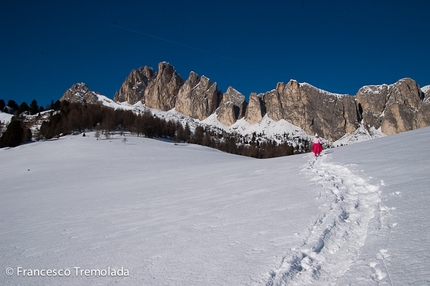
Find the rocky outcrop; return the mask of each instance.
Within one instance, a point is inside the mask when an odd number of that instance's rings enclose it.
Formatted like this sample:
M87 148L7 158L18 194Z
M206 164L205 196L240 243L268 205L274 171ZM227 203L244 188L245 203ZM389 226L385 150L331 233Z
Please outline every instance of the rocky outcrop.
M390 135L430 125L428 110L428 104L424 102L424 95L416 82L409 78L405 78L391 85L381 85L365 86L360 89L356 96L360 104L360 108L362 111L363 121L366 125L381 129L384 134Z
M164 110L169 110L175 107L176 97L180 87L182 86L184 82L172 65L166 62L161 62L158 66L158 72L156 73L152 68L145 66L131 72L122 85L119 91L115 94L114 99L116 101L123 102L125 101L131 104L134 104L140 101L149 107Z
M218 120L223 124L229 126L233 125L236 121L244 116L245 104L245 97L239 92L230 86L227 90L225 94L223 94L220 104L216 112Z
M67 101L71 103L94 104L98 102L98 97L96 96L96 92L91 91L85 83L76 83L66 91L60 99L60 101Z
M421 105L420 106L419 111L417 115L417 128L421 128L430 125L430 85L428 85L421 88L421 89L423 93L423 97L424 97Z
M292 80L286 84L278 82L276 89L259 96L265 108L267 116L276 121L283 119L301 128L309 134L317 133L329 141L334 141L340 138L345 134L354 132L362 121L367 127L381 128L382 132L387 135L394 134L430 125L429 103L426 102L424 94L413 79L403 79L390 85L366 86L360 89L356 96L336 94L322 90L305 83L300 84L296 81ZM255 108L255 99L249 99L254 101L253 108Z
M300 119L300 114L292 111L295 107L289 109L284 119L294 124L296 123L309 134L319 133L318 134L330 141L334 141L340 138L346 133L352 132L357 128L359 120L357 116L355 99L349 95L343 94L336 94L324 91L308 84L299 84L301 99L295 100L296 106L300 106L304 115ZM295 88L291 88L290 91L295 99L294 94L299 94L295 90Z
M354 98L350 96L330 93L314 87L308 84L299 84L296 80L292 80L287 83L278 83L276 89L260 96L265 106L267 116L276 121L283 119L301 128L309 134L318 133L323 137L331 141L336 140L343 136L345 133L352 132L356 129L358 119L357 118L356 106Z
M421 89L424 94L424 99L423 101L427 103L430 103L430 85L428 85L421 88Z
M412 79L403 79L391 85L366 86L360 89L356 96L336 94L325 91L305 83L301 84L294 80L284 83L278 83L276 89L257 96L251 94L245 119L253 125L261 119L259 114L266 115L276 121L283 119L301 128L309 134L319 133L323 137L330 141L335 141L347 133L353 133L361 122L370 127L380 128L384 134L390 135L430 125L429 113L430 105L427 101L424 93Z
M261 95L260 96L264 104L266 113L270 118L276 121L283 119L284 115L284 111L279 95L276 90L273 90Z
M141 100L146 106L166 111L174 108L176 101L178 92L180 88L184 83L183 79L179 75L172 65L166 62L163 62L158 64L158 72L154 80L148 82L148 84L144 92L144 96L142 100Z
M148 83L154 80L157 74L152 68L145 66L140 68L136 70L132 70L123 83L119 91L114 95L114 100L118 102L127 102L130 104L134 104L144 98L144 93L148 85Z
M265 113L265 109L263 103L263 102L259 96L258 97L256 93L251 93L249 98L249 102L246 109L245 114L245 120L251 124L255 124L259 122L263 117Z
M188 78L178 92L175 109L179 112L196 119L203 120L210 116L215 111L219 104L219 100L221 96L221 92L217 89L217 83L212 83L209 78L204 76L200 77L194 72L191 72Z
M236 121L237 120L235 112L235 106L233 102L228 102L221 104L217 110L216 111L217 118L219 122L227 126L229 126L233 125Z

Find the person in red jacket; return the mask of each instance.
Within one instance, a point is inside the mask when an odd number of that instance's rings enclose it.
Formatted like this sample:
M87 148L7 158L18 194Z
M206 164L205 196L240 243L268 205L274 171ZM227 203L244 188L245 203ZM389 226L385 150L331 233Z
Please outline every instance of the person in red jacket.
M317 133L316 133L314 138L313 141L312 152L314 153L315 157L319 156L320 154L323 150L322 146L322 142Z

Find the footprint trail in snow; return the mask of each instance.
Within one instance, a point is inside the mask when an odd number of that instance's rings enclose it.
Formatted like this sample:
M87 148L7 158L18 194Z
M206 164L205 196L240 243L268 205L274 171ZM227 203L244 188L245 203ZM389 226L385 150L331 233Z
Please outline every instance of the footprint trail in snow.
M287 254L282 260L280 265L277 269L270 272L271 277L267 285L333 285L339 279L358 258L360 248L364 245L367 234L369 223L377 210L380 200L379 187L368 183L361 177L353 173L346 167L329 162L326 155L317 159L313 159L303 167L303 172L309 175L321 190L318 198L325 201L320 207L321 211L314 223L310 226L303 238L303 244L297 248L289 250Z

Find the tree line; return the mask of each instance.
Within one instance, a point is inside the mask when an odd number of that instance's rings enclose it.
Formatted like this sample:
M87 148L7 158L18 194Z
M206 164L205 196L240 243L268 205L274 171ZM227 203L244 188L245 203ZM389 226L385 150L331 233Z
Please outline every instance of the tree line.
M253 140L245 143L241 135L228 133L222 130L197 126L193 133L187 123L184 127L181 122L168 120L155 116L148 110L140 113L136 113L130 110L114 109L98 104L92 104L70 103L66 101L58 101L51 104L51 109L38 130L35 134L31 134L30 130L26 124L23 115L15 115L0 141L0 146L16 146L33 138L37 140L50 139L68 134L79 133L84 133L91 130L95 130L97 139L103 135L107 138L115 132L128 132L149 138L167 138L177 142L186 142L206 146L230 153L258 158L269 158L290 155L303 151L293 147L288 141L280 144L274 141L266 140Z
M32 100L30 104L23 102L19 105L13 100L9 100L6 105L4 99L0 99L0 111L16 115L26 113L32 115L39 113L44 111L46 109L42 106L39 106L36 100L34 99ZM50 109L53 101L51 101L51 105L47 105L45 108Z
M0 111L11 114L14 114L10 123L6 127L4 122L0 122L0 148L5 147L15 147L21 144L32 140L32 135L31 131L23 122L21 115L25 114L34 115L44 111L45 109L39 105L35 99L31 101L30 106L26 102L22 102L19 106L14 100L9 100L6 105L4 99L0 99Z

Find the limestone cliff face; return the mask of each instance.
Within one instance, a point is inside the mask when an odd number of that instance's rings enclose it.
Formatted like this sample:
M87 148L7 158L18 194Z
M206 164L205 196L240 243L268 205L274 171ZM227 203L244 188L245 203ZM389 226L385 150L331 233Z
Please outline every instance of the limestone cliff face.
M345 134L354 132L357 128L359 123L363 122L366 126L381 127L381 131L385 134L390 135L430 125L430 102L426 101L426 96L414 80L406 78L390 85L365 86L359 90L356 96L343 95L327 92L305 83L301 84L293 80L287 83L278 83L275 89L259 96L265 109L265 114L275 121L283 119L301 128L309 134L317 133L330 141L334 141L340 138ZM250 97L250 103L247 107L255 109L258 105L254 98ZM247 115L245 118L251 123L255 123L255 118L251 121Z
M66 91L60 99L60 101L67 101L72 103L93 104L97 103L98 99L95 92L91 91L85 83L77 83L73 85L72 86L72 87L67 90Z
M363 118L364 123L370 126L381 127L381 131L385 134L390 135L430 125L428 110L428 105L424 100L424 95L416 82L406 77L391 85L381 85L365 86L360 89L356 96L362 110Z
M296 92L292 88L293 94L300 94L302 98L295 100L297 104L303 111L302 115L292 112L287 112L287 114L294 114L294 117L286 116L286 120L299 123L301 128L305 130L309 134L317 133L330 141L334 141L340 138L346 133L352 132L356 130L358 121L355 100L352 96L331 93L324 91L308 84L299 84L300 93ZM288 110L294 110L294 107Z
M147 106L153 108L159 109L165 111L172 109L175 107L178 92L184 81L178 74L174 67L167 63L163 62L158 64L158 72L155 78L151 81L149 81L147 86L144 92L144 96L141 101Z
M156 76L156 72L152 68L145 66L140 68L136 70L132 70L123 83L119 91L114 95L114 100L120 102L127 102L130 104L134 104L139 101L143 99L145 91L148 85L148 83L154 80Z
M424 101L420 108L418 113L416 115L416 124L415 128L420 128L428 126L430 126L430 102Z
M276 90L273 90L268 92L261 95L260 96L262 100L265 107L265 111L268 116L272 119L276 121L282 120L284 116L284 112L280 97Z
M249 102L246 109L245 114L245 120L251 124L255 124L259 122L263 117L265 113L265 109L263 105L263 103L260 97L255 93L251 93L250 95Z
M420 111L417 115L417 128L420 128L425 127L430 125L430 85L429 85L422 88L423 95L424 97L419 109Z
M218 121L225 125L229 126L233 125L236 121L237 120L236 116L235 107L234 103L230 101L231 102L226 102L220 105L218 109L216 111Z
M210 116L216 109L219 105L219 101L221 94L217 87L217 83L212 83L206 76L199 77L195 72L191 72L188 78L178 92L175 108L179 112L196 119L203 120Z
M233 125L236 121L244 116L245 104L245 97L239 92L230 86L227 90L225 94L223 94L220 104L216 112L218 120L223 124L229 126Z
M293 124L301 124L299 126L304 126L308 127L311 126L311 119L307 117L312 116L309 112L310 111L308 105L309 105L308 98L307 94L302 93L300 85L297 81L291 80L286 84L282 83L278 83L276 87L276 93L279 94L280 100L284 110L285 108L283 119L287 120ZM314 131L310 130L309 132L311 133Z
M266 114L272 119L276 121L283 119L301 128L309 134L318 133L323 137L331 141L339 139L346 133L356 130L357 117L356 106L354 98L346 95L339 95L323 91L308 84L299 84L295 79L287 83L278 83L276 89L264 94L262 97L266 110Z
M424 99L423 101L427 103L430 103L430 85L426 85L428 86L421 87L423 88L421 89L424 95Z
M140 101L149 107L164 110L169 110L175 107L175 103L177 94L184 81L170 64L162 61L158 66L158 72L155 72L152 68L145 66L131 72L122 85L119 91L115 94L114 99L116 101L123 102L125 101L131 104L134 104Z

